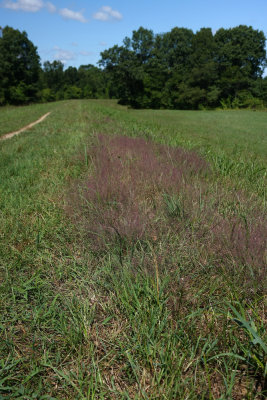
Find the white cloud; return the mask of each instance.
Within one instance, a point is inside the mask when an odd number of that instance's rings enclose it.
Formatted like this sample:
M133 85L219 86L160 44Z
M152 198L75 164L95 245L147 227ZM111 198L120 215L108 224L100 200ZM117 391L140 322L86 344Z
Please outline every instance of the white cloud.
M100 44L98 45L103 46L107 46L107 43L103 41L102 41L98 43Z
M76 12L66 8L59 10L59 14L64 18L66 19L70 19L78 21L84 23L88 22L87 21L84 16L82 12L83 11L77 12Z
M58 10L54 4L50 2L46 2L42 0L15 0L17 1L9 0L5 0L2 4L3 7L12 10L16 11L35 12L39 11L45 8L49 13L53 14L57 13L66 19L70 19L78 21L83 23L87 22L83 14L83 11L76 12L67 8L65 8Z
M123 18L122 14L118 11L114 10L109 6L102 6L99 11L94 14L93 17L94 19L102 21L116 20L120 20Z
M80 57L91 57L95 55L95 53L91 51L82 51L84 50L78 51L73 51L66 49L64 49L58 46L54 46L52 49L47 52L50 56L49 58L53 60L57 60L62 62L65 66L67 63L67 65L71 64L71 61L75 60Z
M68 61L76 59L75 58L75 53L71 52L71 51L60 48L56 46L55 45L54 50L53 58L54 60L58 60L60 61L64 64L66 64Z
M51 2L47 2L46 5L47 10L51 13L56 13L57 10L55 6Z
M43 8L44 6L44 4L42 0L20 0L14 1L6 0L5 2L4 0L3 7L5 8L17 11L36 12Z

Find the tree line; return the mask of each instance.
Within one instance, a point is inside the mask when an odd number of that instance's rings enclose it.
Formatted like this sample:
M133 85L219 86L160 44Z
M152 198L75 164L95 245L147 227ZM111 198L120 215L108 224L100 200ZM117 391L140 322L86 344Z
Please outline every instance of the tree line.
M242 25L229 29L219 29L214 35L210 28L203 28L195 33L189 29L176 27L169 32L155 35L152 30L148 30L141 27L133 33L131 38L125 37L122 46L115 46L101 53L100 65L110 73L111 78L119 91L118 96L122 104L127 104L137 108L199 109L205 107L240 107L259 106L267 102L267 80L262 78L263 72L266 65L265 37L263 32L255 30L251 27Z
M101 69L93 65L82 65L78 68L72 67L65 69L63 63L57 60L52 62L46 61L41 67L40 58L37 51L37 47L30 41L26 32L21 32L8 26L0 30L0 73L0 105L11 104L17 105L38 102L46 102L67 99L94 98L108 98L108 84L105 75Z
M191 29L174 27L170 32L158 34L142 27L132 32L132 36L124 38L122 46L116 45L102 52L98 67L91 65L83 65L78 68L72 67L65 69L61 61L45 62L41 68L38 50L29 39L26 32L21 32L10 27L3 28L0 40L0 104L22 104L31 102L81 98L117 98L120 103L136 108L198 109L220 107L226 108L259 107L267 107L267 78L262 75L267 64L265 47L266 39L263 32L246 25L226 29L222 28L214 33L210 28L203 28L195 33Z

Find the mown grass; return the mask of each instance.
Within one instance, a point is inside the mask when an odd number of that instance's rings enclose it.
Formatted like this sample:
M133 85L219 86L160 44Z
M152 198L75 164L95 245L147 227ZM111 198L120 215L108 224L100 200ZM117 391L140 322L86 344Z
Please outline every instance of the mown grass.
M264 220L266 216L262 194L264 174L258 174L257 184L249 179L240 167L238 180L234 167L225 174L213 160L222 151L226 158L235 162L229 147L212 145L204 161L199 164L199 156L178 151L178 165L168 145L197 148L204 154L193 134L171 133L174 128L140 118L140 113L118 107L114 103L91 101L59 102L55 111L41 124L13 139L0 143L0 309L0 399L263 399L266 393L266 317L264 239ZM245 164L262 162L262 154L252 156L242 148L242 159ZM145 138L145 142L122 139L122 135ZM152 145L150 140L164 143L165 149ZM193 166L206 165L208 160L208 169L199 171ZM262 113L251 113L254 119L262 118ZM171 159L173 174L166 173ZM192 112L192 120L204 114ZM108 167L104 162L109 156L112 162ZM101 235L101 240L93 239L96 233ZM136 208L142 219L136 220ZM167 162L162 155L169 154ZM140 155L144 147L144 157Z

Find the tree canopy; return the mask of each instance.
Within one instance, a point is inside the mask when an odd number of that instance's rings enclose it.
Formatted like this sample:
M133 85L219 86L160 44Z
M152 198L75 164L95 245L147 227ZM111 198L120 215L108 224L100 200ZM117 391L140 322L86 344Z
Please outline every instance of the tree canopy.
M209 28L202 28L195 33L190 29L176 26L169 32L157 34L143 27L133 31L131 37L126 36L121 45L116 45L102 52L98 67L91 64L65 68L60 60L46 61L41 68L38 50L28 38L27 33L8 27L3 28L0 37L0 104L19 104L40 101L51 101L65 99L88 98L116 98L122 104L137 108L195 109L221 107L258 107L267 105L267 78L262 78L266 63L265 37L263 32L246 25L242 25L227 29L221 28L215 33Z
M118 96L122 104L128 104L133 107L197 109L203 107L214 107L226 104L244 106L258 104L258 98L255 98L255 82L262 79L262 75L266 64L265 37L263 32L244 25L229 29L220 29L214 35L210 28L203 28L194 34L192 30L184 28L173 28L170 32L155 35L152 31L140 27L138 31L133 31L131 38L126 37L123 42L123 46L115 46L101 53L101 59L99 63L109 74L114 86L118 87Z
M29 39L25 31L21 32L10 27L7 26L2 29L2 35L0 38L0 101L1 103L5 101L9 103L18 104L37 100L37 98L40 64L40 60L37 49Z

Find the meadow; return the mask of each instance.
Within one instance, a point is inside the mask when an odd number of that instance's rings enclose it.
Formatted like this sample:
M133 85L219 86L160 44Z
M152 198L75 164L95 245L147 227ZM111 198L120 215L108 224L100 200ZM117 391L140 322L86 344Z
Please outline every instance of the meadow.
M13 106L1 107L0 110L0 137L5 134L11 132L18 130L21 128L38 119L43 115L48 112L56 106L56 102L52 104L42 104L17 107Z
M43 114L51 110L50 116L40 124L14 138L0 142L0 399L137 399L264 399L267 393L266 278L266 257L267 219L266 210L267 112L239 111L180 111L130 110L110 100L77 100L25 107L0 109L0 136L39 118Z

